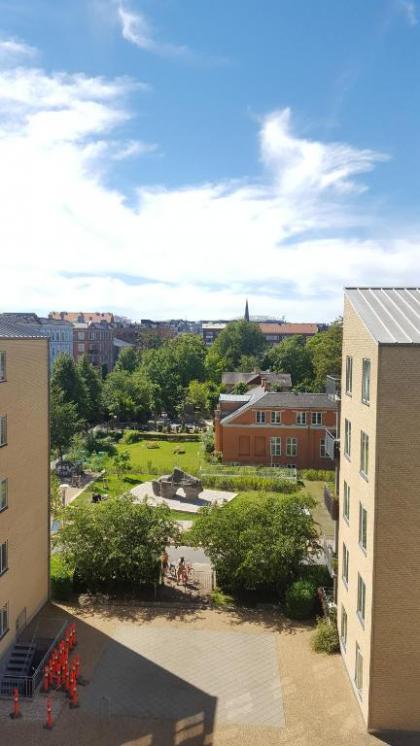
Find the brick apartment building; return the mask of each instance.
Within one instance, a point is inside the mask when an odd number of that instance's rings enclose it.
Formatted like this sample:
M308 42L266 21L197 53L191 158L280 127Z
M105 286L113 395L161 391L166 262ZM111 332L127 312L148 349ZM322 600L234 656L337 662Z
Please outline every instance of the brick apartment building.
M291 389L292 383L290 374L286 373L277 373L269 371L263 371L241 372L234 371L232 372L224 372L222 375L222 384L226 392L231 392L233 388L239 384L244 384L249 387L263 386L268 390L272 389L279 390L286 390Z
M293 336L297 335L302 336L307 339L313 336L326 327L313 323L291 323L283 322L279 323L269 322L261 322L258 325L268 344L275 345Z
M37 336L33 331L0 319L0 675L6 652L13 644L17 635L48 599L49 591L49 404L48 370L49 366L49 340L44 336Z
M316 393L270 392L261 386L253 389L244 395L222 394L215 415L215 449L223 454L223 461L247 464L259 464L320 469L330 468L330 462L325 452L325 427L336 427L337 404L329 399L326 394Z
M420 288L349 288L345 290L341 408L339 437L338 510L330 511L338 523L336 597L341 654L368 729L372 731L420 732L420 637L419 614L420 588L419 559L420 527L420 434L419 423L420 399ZM327 433L327 450L334 458L334 433Z
M90 322L73 322L73 356L76 363L81 357L86 356L90 363L100 370L103 366L108 373L112 370L114 362L113 330L108 323L105 321L100 323Z

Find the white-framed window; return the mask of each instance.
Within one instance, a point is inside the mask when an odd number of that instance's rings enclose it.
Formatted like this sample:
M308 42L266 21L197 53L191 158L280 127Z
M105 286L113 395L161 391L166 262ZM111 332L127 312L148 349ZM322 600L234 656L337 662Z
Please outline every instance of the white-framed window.
M297 438L293 437L288 437L287 440L287 456L296 456L297 454Z
M361 431L360 452L360 472L366 477L368 476L369 458L369 436L365 432Z
M359 503L359 543L362 548L366 551L367 547L367 510L363 507L361 503Z
M369 404L370 400L370 381L371 367L371 363L370 359L364 358L362 361L362 396L361 394L362 403Z
M341 611L341 619L340 636L343 647L346 648L347 640L347 613L343 605L342 604Z
M350 514L350 487L345 480L344 482L343 493L343 516L347 523L349 522Z
M6 540L5 542L1 543L0 546L0 577L8 568L8 545Z
M8 603L4 603L0 608L0 639L6 634L9 628L9 612Z
M0 382L5 381L6 379L6 354L4 351L0 351Z
M272 437L270 440L270 448L271 456L280 456L281 454L281 438L279 437Z
M271 424L281 424L281 411L271 411Z
M355 669L355 675L354 679L356 687L360 695L363 688L363 658L360 651L360 647L356 641Z
M349 459L351 456L351 421L347 419L345 419L345 430L344 449L344 453Z
M83 353L85 349L85 347L84 343L79 343L78 346L78 351L79 353Z
M3 446L7 444L7 417L3 415L0 415L0 446Z
M0 478L0 512L5 509L8 505L8 492L7 485L8 487L7 479L3 478Z
M296 412L296 424L299 425L306 425L306 412Z
M259 424L265 424L266 419L266 415L265 411L256 410L256 423Z
M311 419L312 425L317 426L323 425L322 424L322 413L320 412L312 412Z
M347 586L348 585L349 573L349 551L347 548L345 543L343 541L343 555L342 574L342 578L346 585Z
M351 395L352 393L352 384L353 362L353 358L350 356L346 356L346 361L345 384L345 390L346 394Z
M321 438L323 439L320 439L320 456L321 458L325 458L326 457L326 453L325 438Z
M358 580L357 603L357 614L360 620L364 623L365 617L365 611L366 591L366 587L364 582L359 573L358 574Z

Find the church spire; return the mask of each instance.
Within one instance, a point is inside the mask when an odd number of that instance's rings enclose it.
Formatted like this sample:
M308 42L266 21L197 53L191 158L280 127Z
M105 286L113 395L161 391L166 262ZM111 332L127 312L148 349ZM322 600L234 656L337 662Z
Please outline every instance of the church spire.
M249 314L248 299L246 299L245 311L244 318L245 320L249 322L250 318Z

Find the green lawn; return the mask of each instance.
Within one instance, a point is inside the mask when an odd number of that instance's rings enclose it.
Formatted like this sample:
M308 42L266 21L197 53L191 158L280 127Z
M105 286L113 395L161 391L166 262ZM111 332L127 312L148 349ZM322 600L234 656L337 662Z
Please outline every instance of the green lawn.
M148 441L142 441L131 445L127 445L123 443L118 445L118 450L128 451L130 455L134 471L145 474L153 473L157 468L159 475L171 472L174 467L178 467L187 472L197 474L203 462L202 449L201 443L197 442L184 442ZM184 450L186 453L174 453L178 450ZM157 448L153 448L149 446L160 446Z
M335 530L335 523L330 516L324 504L323 491L325 482L321 481L314 481L304 480L304 488L306 492L313 496L316 500L317 504L313 512L314 519L320 525L323 535L328 538L333 538Z

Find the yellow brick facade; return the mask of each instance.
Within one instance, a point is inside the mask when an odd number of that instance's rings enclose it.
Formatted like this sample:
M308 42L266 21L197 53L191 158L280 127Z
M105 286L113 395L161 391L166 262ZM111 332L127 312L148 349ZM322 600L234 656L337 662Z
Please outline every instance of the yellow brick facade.
M9 611L9 630L0 641L0 658L14 641L18 624L30 619L48 599L49 585L49 412L48 389L48 339L0 338L0 352L5 353L6 365L6 380L0 383L0 415L7 416L7 444L0 448L0 479L6 478L8 482L8 507L0 513L0 543L8 542L8 569L0 577L0 609L7 602Z
M372 337L346 297L344 313L340 461L340 508L338 550L337 618L340 633L343 607L347 614L347 641L341 647L343 659L368 728L373 731L420 731L420 575L419 571L420 543L420 444L418 419L420 411L420 344L380 344ZM360 473L360 431L369 435L369 467L367 480ZM370 359L371 365L369 405L362 403L362 358ZM367 547L365 552L359 544L359 502L367 511ZM358 574L366 585L365 618L363 624L357 613ZM356 643L363 658L363 686L359 692L355 684ZM352 432L351 455L348 459L344 453L345 419L351 422ZM346 394L346 356L353 359L352 394ZM350 514L348 522L343 518L344 482L350 486ZM343 542L349 550L349 579L347 587L343 580Z

